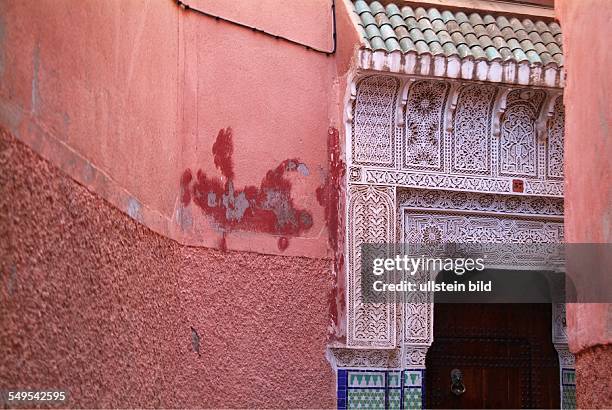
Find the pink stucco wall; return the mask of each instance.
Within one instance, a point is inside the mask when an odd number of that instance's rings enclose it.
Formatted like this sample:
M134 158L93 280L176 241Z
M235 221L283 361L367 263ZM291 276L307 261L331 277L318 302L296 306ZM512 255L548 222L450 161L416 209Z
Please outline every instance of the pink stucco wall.
M606 0L566 0L558 2L557 10L563 29L565 63L567 75L567 83L564 94L564 102L566 109L565 134L565 170L566 180L565 203L565 224L567 241L577 243L612 243L612 141L609 133L612 122L612 107L610 96L612 89L612 78L608 69L612 63L612 57L608 51L611 28L612 10ZM612 342L612 333L607 327L607 318L612 315L612 310L604 305L570 306L571 347L576 351L594 344Z
M68 389L68 407L102 408L147 407L178 408L334 408L335 376L325 357L329 322L326 291L333 280L328 260L214 250L181 245L146 228L76 182L4 131L0 132L0 250L0 384L1 388Z
M354 46L360 42L347 12L347 0L338 0L338 53L329 56L180 8L174 1L87 2L30 0L0 3L0 119L1 215L0 272L0 386L69 388L71 406L94 407L334 407L335 376L324 355L331 336L342 339L344 299L341 230L343 165L341 149L343 102ZM332 49L331 0L238 2L188 0L184 4L322 49ZM246 211L239 205L241 193L251 201Z
M612 10L607 0L558 0L556 4L556 12L562 24L567 84L564 91L564 102L566 110L565 131L565 225L567 241L577 243L612 243L612 140L610 134L612 123L612 105L610 97L612 90L612 76L609 71L612 61L609 51L611 32ZM612 306L608 304L569 304L567 313L570 348L576 355L578 405L587 408L612 406L612 399L610 370L612 350ZM595 279L589 278L587 273L580 281L610 280L610 276ZM605 263L606 255L602 255L601 263Z
M174 1L86 2L75 7L72 1L31 1L1 3L0 122L18 137L76 179L152 229L185 244L298 256L330 257L324 207L317 202L315 192L325 182L328 170L327 155L328 128L339 126L339 111L337 73L345 73L350 59L328 56L178 7ZM220 129L233 129L233 188L260 187L267 173L289 159L299 160L300 172L288 172L283 176L290 188L286 192L293 204L280 206L306 211L312 220L302 229L287 231L238 222L229 224L214 218L191 204L186 211L181 202L181 177L188 168L195 175L200 168L208 177L226 181L215 165L212 149ZM269 0L261 2L189 1L185 4L323 49L332 49L331 1L287 2ZM342 37L340 43L353 42L355 33Z

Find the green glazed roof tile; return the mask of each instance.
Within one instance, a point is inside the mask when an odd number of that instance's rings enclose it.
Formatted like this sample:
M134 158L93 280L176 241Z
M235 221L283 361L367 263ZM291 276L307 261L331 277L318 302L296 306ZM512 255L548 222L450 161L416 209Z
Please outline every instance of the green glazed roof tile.
M379 13L386 13L386 11L383 5L377 1L374 1L370 3L370 9L373 15L374 14L375 15Z
M399 41L402 51L406 53L416 51L416 49L415 45L409 37L404 37Z
M526 54L525 53L520 47L518 48L513 50L513 53L515 61L519 63L526 61L529 61Z
M556 41L553 36L550 32L545 32L541 34L541 37L545 45L547 45L555 42Z
M425 19L429 20L429 17L426 10L422 7L419 7L415 9L415 15L417 19L418 20Z
M375 38L370 38L369 42L372 49L375 50L386 50L386 46L381 37L373 37Z
M427 11L429 18L432 22L438 20L443 21L442 15L441 14L438 10L434 8L431 8L427 10Z
M389 20L390 20L392 26L396 29L401 26L407 27L406 23L402 17L401 15L394 15L392 16L391 16Z
M460 57L463 58L467 58L472 57L473 59L473 54L472 54L470 49L467 45L463 44L461 44L457 46L457 49Z
M424 40L420 40L415 42L415 46L419 54L433 54L428 46L428 45Z
M374 24L372 25L377 25L377 23L372 14L368 12L364 12L360 17L361 18L360 22L362 26L366 27L369 25Z
M403 27L396 27L395 30L398 40L399 39L407 38L410 39L410 35L406 27L402 26Z
M390 38L397 38L396 34L392 27L389 25L385 25L380 28L380 30L381 34L383 38L383 39L387 40Z
M402 14L401 11L397 5L390 3L392 4L387 5L386 10L386 14L390 17L396 15L400 16L401 18Z
M425 41L425 38L423 34L418 28L415 28L411 30L410 29L409 33L412 39L415 43L418 41Z
M455 17L452 12L451 12L447 10L441 13L442 18L445 23L449 23L451 21L456 21Z
M496 23L498 27L502 30L505 28L509 27L510 28L512 27L510 23L506 17L502 16L498 16L496 20Z
M386 49L391 52L396 51L401 51L401 47L397 39L393 38L388 38L385 42Z
M385 5L378 1L364 0L353 0L353 6L359 22L358 29L371 49L376 50L396 51L448 56L457 55L462 58L472 58L478 60L528 62L535 65L563 64L561 27L555 22L547 23L540 20L499 15L494 16L484 13L454 11L433 7L426 9L422 7L413 8L406 5L385 1Z
M482 59L486 59L487 57L486 53L484 51L481 47L477 45L477 46L470 47L470 49L474 57L474 58L479 60Z
M450 43L446 43L442 46L443 52L447 57L454 55L459 55L459 53L457 49L452 42L448 42Z
M402 7L401 12L404 19L406 19L410 17L416 17L412 8L408 6L404 6L406 7Z

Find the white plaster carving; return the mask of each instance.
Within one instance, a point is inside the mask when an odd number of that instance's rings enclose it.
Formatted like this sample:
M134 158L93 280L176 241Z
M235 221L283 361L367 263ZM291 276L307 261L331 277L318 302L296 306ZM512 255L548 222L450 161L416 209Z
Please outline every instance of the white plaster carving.
M364 303L361 291L361 243L393 243L395 239L395 193L394 188L356 185L349 188L348 214L348 275L348 299L347 303L348 325L348 346L371 347L390 347L395 346L396 340L395 321L396 315L395 303Z
M449 90L449 83L442 81L417 81L410 88L406 107L405 126L404 155L403 166L408 169L417 170L442 170L444 138L444 119L445 105Z
M401 354L400 349L360 349L338 348L332 348L331 351L336 367L345 368L361 368L374 369L379 368L384 369L397 368L401 368Z
M513 194L512 178L500 178L473 176L468 176L396 170L387 170L364 168L365 173L364 182L371 184L396 186L401 187L424 188L467 191L472 192L483 192L505 194ZM525 194L545 196L563 197L563 181L535 181L525 180Z
M488 85L468 85L461 89L453 122L453 135L451 139L451 173L491 175L491 117L497 89Z
M399 81L393 77L379 76L372 76L361 80L358 85L353 113L353 135L352 148L353 162L357 164L393 167L395 151L393 133L396 98L399 86Z
M427 351L429 346L420 346L408 345L403 348L404 355L403 353L403 368L425 368L425 364Z
M555 101L554 108L552 116L548 122L547 155L547 161L546 166L547 178L562 180L564 175L563 170L564 127L564 120L565 116L562 97L558 97Z
M536 119L546 94L540 90L530 90L520 89L511 91L507 98L507 108L501 123L501 127L499 147L499 173L504 176L529 177L538 177L538 154L536 132Z

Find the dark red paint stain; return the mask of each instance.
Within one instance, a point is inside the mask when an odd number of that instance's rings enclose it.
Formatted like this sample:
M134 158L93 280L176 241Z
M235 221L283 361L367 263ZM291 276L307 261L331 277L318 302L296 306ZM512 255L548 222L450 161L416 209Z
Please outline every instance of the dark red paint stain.
M278 249L282 251L286 250L289 244L288 238L286 237L282 237L278 239Z
M189 183L191 182L192 178L192 174L190 169L186 169L188 170L185 170L181 178L181 201L183 205L188 205L191 200L191 193L189 189Z
M317 199L320 205L324 207L324 212L328 233L328 239L329 245L334 255L334 271L336 278L335 286L330 290L328 298L330 320L339 328L339 316L345 305L344 296L344 272L343 237L341 226L341 203L342 183L346 168L341 156L341 152L339 132L336 128L330 127L328 134L327 148L328 158L328 170L324 184L316 190ZM330 340L343 340L338 335L330 334Z
M214 164L226 178L233 179L234 175L232 158L233 152L233 145L232 130L229 126L228 128L219 130L215 143L213 144L212 151L214 158Z
M284 160L275 168L268 171L258 187L250 185L237 190L233 182L234 173L232 159L233 151L232 128L227 128L219 131L217 138L212 148L215 166L220 170L224 178L209 176L202 170L198 170L194 179L190 169L185 170L181 179L182 202L185 207L192 202L206 214L212 217L224 234L233 230L239 230L284 235L286 242L282 242L285 250L288 245L288 236L296 236L309 229L313 223L311 212L296 207L291 196L292 183L287 177L287 173L296 172L301 162L296 158ZM225 236L221 243L225 247ZM279 240L279 250L282 245Z
M341 154L339 134L338 130L334 128L330 128L328 135L327 152L328 150L328 172L325 179L325 183L316 190L317 202L324 207L324 213L329 235L329 245L335 253L338 249L339 221L339 209L342 179L345 173L345 165L341 158Z

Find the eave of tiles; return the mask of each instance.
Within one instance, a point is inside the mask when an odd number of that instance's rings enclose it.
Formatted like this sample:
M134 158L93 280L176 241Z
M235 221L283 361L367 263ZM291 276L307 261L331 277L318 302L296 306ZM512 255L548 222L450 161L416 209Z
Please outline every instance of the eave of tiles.
M392 35L392 30L386 30L384 23L397 7L392 4L384 8L377 2L371 2L369 5L379 17L374 16L375 21L379 24L381 38L372 37L372 26L368 35L364 29L364 17L369 18L370 11L363 12L363 1L356 1L353 15L357 31L363 35L362 45L357 54L357 65L359 69L428 77L439 77L472 81L481 81L513 85L563 88L565 84L562 55L550 53L545 49L537 49L541 44L522 40L520 45L527 44L527 48L513 50L511 55L502 54L505 50L498 48L484 49L484 55L477 53L480 49L479 44L470 46L475 52L449 52L446 43L439 51L428 44L425 48L408 38L401 38L402 27L395 26L396 30ZM436 9L425 10L421 8L413 9L417 17L430 23L431 15L439 14ZM525 34L539 38L550 33L536 33L536 23L538 31L547 26L540 22L536 22L528 34L525 28ZM552 22L551 27L557 40L547 46L560 50L561 34L555 29L559 26ZM403 41L404 46L393 47L398 39ZM417 47L405 47L406 40ZM478 39L489 41L485 34ZM405 18L407 5L402 10ZM485 31L491 33L490 24ZM514 27L520 35L522 29ZM527 58L522 58L524 50ZM496 42L501 39L492 37ZM509 41L502 44L513 44ZM438 31L437 35L444 34Z

